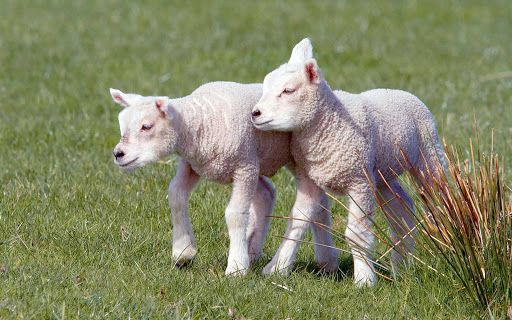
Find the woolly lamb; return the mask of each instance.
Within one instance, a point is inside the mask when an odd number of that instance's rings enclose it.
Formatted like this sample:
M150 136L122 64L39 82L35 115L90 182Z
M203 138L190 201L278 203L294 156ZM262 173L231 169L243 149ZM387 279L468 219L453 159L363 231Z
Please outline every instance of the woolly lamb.
M359 285L373 285L376 279L372 263L368 252L374 241L370 217L375 208L372 184L376 187L381 203L387 204L384 208L390 217L392 237L395 243L402 239L400 253L412 250L414 244L411 237L405 237L413 226L410 215L404 207L404 202L412 211L413 207L411 200L399 184L396 175L404 172L398 160L402 159L400 147L416 169L425 171L425 162L432 169L436 161L444 163L443 152L432 115L424 104L412 94L400 90L378 89L356 94L340 91L333 92L325 81L313 55L310 40L305 38L294 48L289 62L268 74L264 79L263 98L253 107L252 122L259 130L270 131L292 132L291 151L297 165L296 172L299 187L307 191L298 195L292 215L293 219L289 221L285 237L275 257L265 268L265 272L275 272L288 273L294 261L297 249L308 223L304 221L304 215L315 221L315 207L323 193L322 188L339 195L348 194L350 198L348 225L345 234L354 258L354 280ZM397 266L404 258L396 251L392 252L393 265Z
M169 186L169 203L173 217L174 232L172 254L178 265L186 264L194 258L196 249L187 207L190 192L201 176L219 183L233 185L231 198L225 213L229 233L230 245L226 274L246 274L252 260L260 255L269 224L269 216L272 211L275 198L275 190L264 176L271 177L277 170L291 161L289 133L264 132L255 129L250 122L251 109L262 95L262 84L242 84L227 82L214 82L202 86L186 97L175 99L164 97L145 97L135 94L127 94L115 89L110 90L113 100L126 108L118 115L122 138L114 150L115 164L124 169L134 169L175 153L179 155L177 172ZM332 236L323 230L317 230L316 241L332 245ZM317 255L326 256L324 248Z

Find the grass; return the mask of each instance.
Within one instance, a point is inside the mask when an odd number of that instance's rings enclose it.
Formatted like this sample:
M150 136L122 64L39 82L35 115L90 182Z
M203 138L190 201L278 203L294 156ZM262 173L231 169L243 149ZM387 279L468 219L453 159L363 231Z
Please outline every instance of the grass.
M424 319L481 317L480 312L450 279L445 279L418 267L409 269L399 282L380 281L375 288L356 289L351 282L351 257L342 253L339 274L333 277L318 274L311 245L301 246L296 268L290 277L264 277L259 273L279 245L285 221L274 219L264 250L265 255L246 278L234 279L223 277L229 243L223 213L231 188L202 182L191 196L190 210L200 252L192 265L182 270L173 267L171 255L171 219L166 198L167 185L176 169L174 156L170 165L155 164L126 175L112 165L111 153L120 136L116 117L119 110L108 94L109 87L146 95L165 94L173 97L184 96L206 81L261 82L265 74L286 61L295 43L307 36L312 40L316 57L327 81L333 88L356 92L378 87L400 88L414 93L430 107L440 130L450 143L466 145L467 137L474 135L473 114L476 114L481 143L490 143L491 127L494 131L494 150L498 150L506 169L512 164L511 115L512 90L510 38L512 4L507 0L480 1L371 1L367 2L335 1L290 3L273 1L207 2L61 0L29 1L3 0L0 9L0 318L228 318L232 317L263 318ZM277 215L289 215L295 192L291 176L283 171L271 180L278 190ZM333 224L341 230L346 222L346 211L333 202Z

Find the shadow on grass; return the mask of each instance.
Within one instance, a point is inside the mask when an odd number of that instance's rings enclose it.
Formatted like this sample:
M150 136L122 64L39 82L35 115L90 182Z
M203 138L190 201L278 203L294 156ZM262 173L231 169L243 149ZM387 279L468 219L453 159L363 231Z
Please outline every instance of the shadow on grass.
M314 257L297 258L292 273L302 274L306 273L316 278L330 278L337 282L341 282L352 278L353 274L353 261L352 256L339 256L338 269L336 273L332 274L325 272L318 267ZM253 263L248 274L262 275L262 269L271 261L272 257L265 255L257 259ZM208 263L212 269L225 270L227 263L227 257L222 255L215 258ZM177 268L183 271L201 267L195 259L194 259L185 264L178 265L173 262ZM379 270L380 273L383 270Z
M337 272L334 274L330 274L323 271L318 267L314 259L302 259L298 258L295 262L294 267L292 273L307 273L312 276L319 278L331 278L336 281L340 282L352 277L353 273L353 262L351 257L341 257L339 261L338 268ZM252 267L252 271L250 272L260 273L266 264L270 262L271 257L264 257L255 261Z
M300 259L296 261L295 266L292 272L306 272L316 277L321 278L331 278L336 281L339 282L349 279L353 276L353 261L351 257L344 257L339 259L338 265L338 269L336 273L332 274L325 272L318 267L315 261L305 260Z

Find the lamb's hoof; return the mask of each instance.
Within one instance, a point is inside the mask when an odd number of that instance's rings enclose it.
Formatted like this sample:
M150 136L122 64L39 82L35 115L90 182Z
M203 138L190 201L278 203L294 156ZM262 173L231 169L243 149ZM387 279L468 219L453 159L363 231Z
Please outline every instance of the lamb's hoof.
M197 252L197 250L193 247L189 246L183 250L173 250L173 257L175 261L175 265L180 268L184 267L190 264L193 260Z
M336 274L338 270L338 263L337 259L333 261L323 262L318 262L318 267L321 271L326 273L329 274Z
M249 253L249 258L251 263L255 261L255 260L260 258L262 256L262 252L261 251L255 254L251 253Z
M247 275L248 271L248 268L241 267L241 266L237 264L231 265L228 264L228 266L225 271L225 275L229 277L243 276Z
M356 287L360 288L367 287L372 287L374 286L376 281L376 277L375 273L371 273L365 274L361 272L354 275L354 282L356 286Z
M272 262L271 261L268 265L263 268L262 274L266 275L273 274L279 274L283 276L288 276L291 272L291 266L283 267L281 267L281 264L276 264Z
M175 266L178 268L183 268L188 266L188 265L192 263L193 259L193 258L188 260L182 259L178 259L180 260L175 261Z

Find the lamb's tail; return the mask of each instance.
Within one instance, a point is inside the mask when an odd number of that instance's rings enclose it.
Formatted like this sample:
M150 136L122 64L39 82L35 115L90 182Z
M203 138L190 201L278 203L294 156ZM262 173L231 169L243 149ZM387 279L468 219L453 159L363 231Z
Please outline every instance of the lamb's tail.
M432 179L436 179L446 171L446 160L443 146L442 145L432 116L430 115L432 120L422 124L419 131L419 138L420 142L419 147L420 155L417 160L413 165L418 174L425 178L426 183L432 184Z

